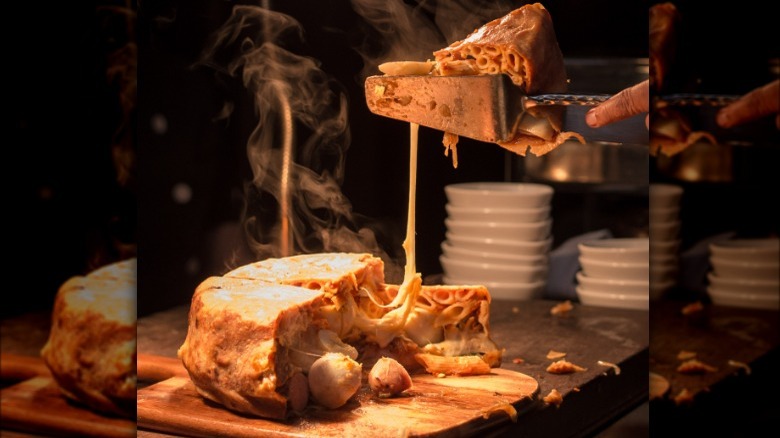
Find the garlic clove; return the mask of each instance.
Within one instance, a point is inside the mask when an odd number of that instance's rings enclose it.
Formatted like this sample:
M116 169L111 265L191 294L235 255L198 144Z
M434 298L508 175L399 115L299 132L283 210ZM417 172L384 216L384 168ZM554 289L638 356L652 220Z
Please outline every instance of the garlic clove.
M395 396L412 387L412 381L410 376L406 369L398 362L392 358L382 357L374 366L369 373L368 382L371 389L380 396L385 397Z

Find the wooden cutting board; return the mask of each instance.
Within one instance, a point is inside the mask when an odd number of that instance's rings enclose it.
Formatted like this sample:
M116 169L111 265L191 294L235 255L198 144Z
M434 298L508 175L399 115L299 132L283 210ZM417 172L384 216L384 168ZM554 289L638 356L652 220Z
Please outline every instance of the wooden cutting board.
M345 407L334 410L320 409L311 405L304 417L282 422L249 417L234 413L201 397L187 377L173 377L138 391L138 427L183 435L210 437L219 436L242 437L275 436L329 437L406 436L471 436L485 430L509 424L510 418L506 411L490 409L511 403L519 414L533 406L539 391L538 382L530 376L504 369L494 369L490 375L440 378L430 375L413 375L413 387L400 397L385 399L376 398L365 386Z
M4 429L20 430L48 436L118 437L136 437L135 422L131 420L104 416L72 403L65 398L51 377L41 376L34 377L0 390L0 415Z

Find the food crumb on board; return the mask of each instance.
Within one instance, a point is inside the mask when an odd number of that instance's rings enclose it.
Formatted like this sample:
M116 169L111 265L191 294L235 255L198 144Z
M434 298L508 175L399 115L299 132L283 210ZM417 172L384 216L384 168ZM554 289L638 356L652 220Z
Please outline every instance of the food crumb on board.
M444 373L439 373L435 376L438 378L445 378L446 376L446 374Z
M586 371L586 368L581 367L573 363L569 362L564 359L562 359L552 363L547 367L546 372L553 374L567 374L577 372Z
M693 395L687 388L683 388L673 399L677 405L686 404L692 403L694 399Z
M513 314L518 314L520 311L519 307L515 306L513 306L511 310Z
M661 375L651 372L649 374L649 399L651 400L664 397L664 396L668 391L670 387L669 381Z
M691 359L682 363L678 366L677 371L682 374L701 374L709 372L714 372L718 371L718 369L697 359Z
M518 358L513 358L512 361L515 364L522 364L524 363L524 359L517 357Z
M681 313L684 315L690 315L694 314L703 310L703 305L700 300L687 305L682 308Z
M557 304L550 309L550 314L554 316L566 316L574 308L570 300L565 301Z
M616 376L620 375L621 371L620 367L617 365L613 363L600 360L598 360L597 363L599 365L612 368L613 369ZM606 371L604 374L607 375Z
M580 392L580 388L578 387L573 387L572 390L572 392Z
M742 368L745 372L746 376L751 374L751 369L749 365L743 362L733 360L729 359L728 361L728 365L733 367Z
M511 404L506 402L502 402L482 411L482 418L487 419L494 413L499 412L503 412L508 415L512 422L517 422L517 412L515 408Z
M566 352L559 352L554 350L550 350L547 354L546 358L550 360L562 359L566 356Z
M682 350L677 354L677 359L683 361L695 358L697 354L696 352L684 350Z
M562 396L554 387L549 393L549 394L543 397L544 402L549 405L554 405L558 407L562 404L563 400Z

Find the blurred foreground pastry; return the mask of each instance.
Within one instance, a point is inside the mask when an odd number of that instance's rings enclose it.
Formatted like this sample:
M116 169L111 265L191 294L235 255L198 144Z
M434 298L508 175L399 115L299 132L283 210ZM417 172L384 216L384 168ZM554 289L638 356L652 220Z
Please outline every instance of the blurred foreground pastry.
M70 279L61 286L57 294L52 315L52 325L48 341L41 351L42 357L60 388L66 396L95 410L131 418L135 417L136 405L136 259L130 259L103 267L85 276L77 276Z

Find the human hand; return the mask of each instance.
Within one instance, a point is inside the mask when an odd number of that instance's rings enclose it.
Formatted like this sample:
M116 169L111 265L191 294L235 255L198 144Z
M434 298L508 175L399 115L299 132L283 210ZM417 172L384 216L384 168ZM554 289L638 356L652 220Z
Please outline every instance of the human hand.
M649 79L621 91L586 113L585 120L588 125L593 128L601 127L611 123L619 121L644 112L648 112L649 108ZM649 127L649 121L647 116L644 123Z
M775 115L775 122L778 129L780 129L780 79L758 88L757 88L741 97L736 101L721 109L716 116L716 121L719 126L723 128L730 128L773 114Z

